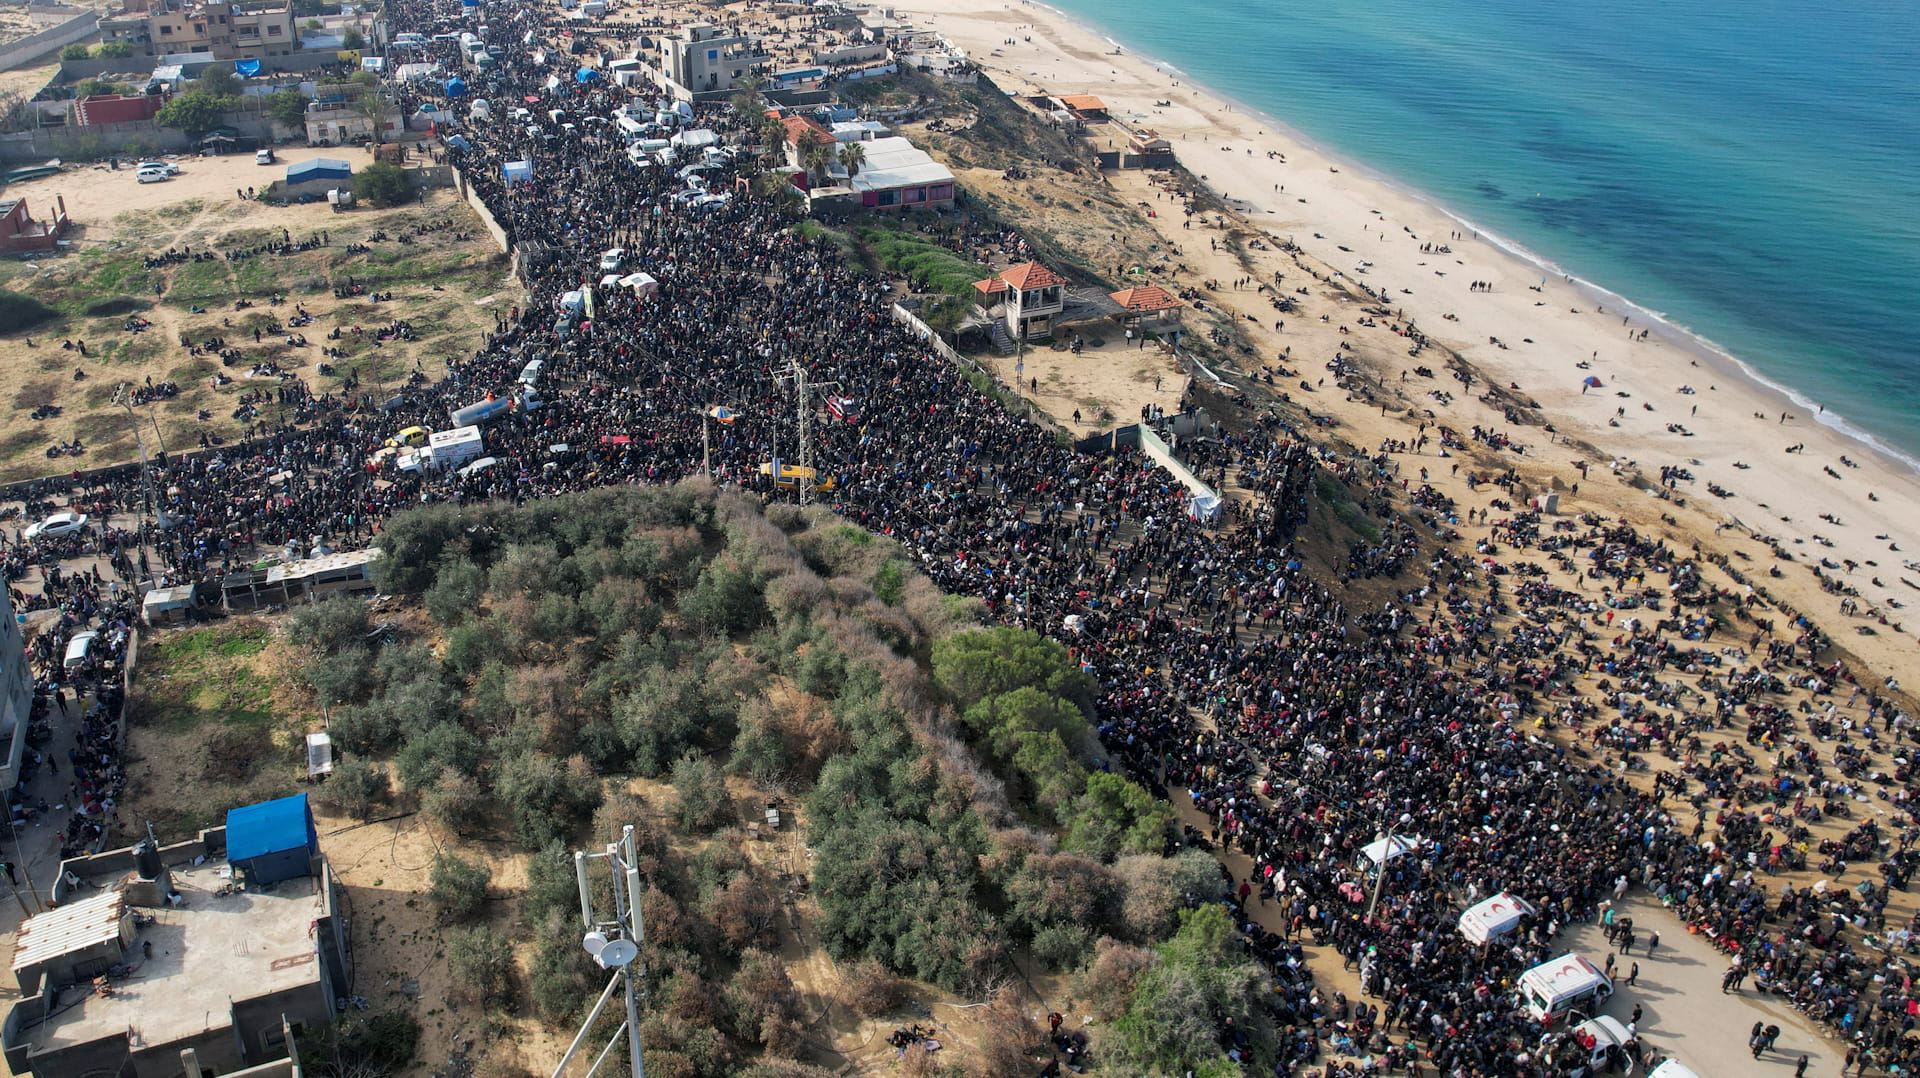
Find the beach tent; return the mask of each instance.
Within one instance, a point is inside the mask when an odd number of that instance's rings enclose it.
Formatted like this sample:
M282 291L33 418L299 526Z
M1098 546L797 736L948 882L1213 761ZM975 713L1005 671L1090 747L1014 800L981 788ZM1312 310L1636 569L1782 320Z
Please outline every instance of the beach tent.
M599 71L593 68L583 67L576 71L575 78L576 82L585 85L600 81L602 77Z
M228 861L236 869L245 871L251 884L264 885L310 874L310 857L318 853L317 833L306 794L300 794L230 810L226 819Z
M462 150L464 151L470 149L470 144L462 135L457 134L447 137L447 145L451 148Z
M1582 380L1582 385L1591 388L1600 388L1603 384L1601 380L1595 376L1589 376Z

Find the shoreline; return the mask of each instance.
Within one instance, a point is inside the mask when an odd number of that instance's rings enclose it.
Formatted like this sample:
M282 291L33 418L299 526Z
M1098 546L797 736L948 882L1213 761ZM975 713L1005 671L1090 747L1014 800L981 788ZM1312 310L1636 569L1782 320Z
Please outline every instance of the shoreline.
M1816 620L1873 665L1900 674L1916 647L1902 623L1920 600L1920 532L1920 466L1790 386L1777 384L1710 340L1463 218L1428 195L1330 150L1073 16L1032 0L954 6L907 0L901 16L947 35L1008 95L1083 93L1101 97L1110 115L1153 128L1169 142L1181 167L1222 202L1224 216L1163 211L1152 229L1179 258L1150 271L1154 284L1199 290L1245 333L1254 353L1230 363L1249 372L1280 357L1315 411L1334 413L1356 446L1410 441L1432 424L1481 430L1522 443L1522 452L1480 462L1482 467L1525 469L1534 488L1573 492L1572 513L1599 510L1661 530L1675 543L1717 549ZM1433 376L1408 355L1409 341L1363 315L1377 305L1474 369L1480 382L1467 392L1444 370ZM1310 384L1328 357L1362 358L1382 396L1345 394L1330 379ZM1150 173L1108 171L1101 183L1130 200L1164 198ZM1307 297L1301 312L1277 322L1253 280ZM1092 149L1114 150L1119 133L1096 122L1083 136ZM1499 402L1515 395L1545 420L1527 421ZM1235 249L1234 237L1269 240L1260 250ZM1461 511L1490 496L1467 486ZM1365 304L1342 300L1340 289L1366 292ZM1264 248L1291 239L1299 255Z
M1905 450L1839 412L1830 410L1804 390L1769 376L1734 351L1671 317L1562 265L1513 238L1477 223L1429 192L1382 171L1342 149L1332 147L1271 114L1206 83L1188 71L1115 36L1108 28L1042 0L1020 0L1020 8L1037 11L1124 51L1101 59L1132 60L1179 81L1181 87L1229 107L1234 114L1259 120L1274 135L1425 206L1459 225L1473 237L1550 278L1557 278L1593 302L1627 310L1670 345L1710 361L1718 371L1748 383L1754 392L1773 397L1782 407L1800 409L1810 419L1920 481L1920 448ZM1225 196L1214 183L1206 184L1224 202L1258 206L1257 202ZM1192 162L1182 158L1181 164L1200 177ZM1238 210L1255 226L1259 217ZM909 5L906 9L929 15L929 11ZM983 57L972 58L986 68Z

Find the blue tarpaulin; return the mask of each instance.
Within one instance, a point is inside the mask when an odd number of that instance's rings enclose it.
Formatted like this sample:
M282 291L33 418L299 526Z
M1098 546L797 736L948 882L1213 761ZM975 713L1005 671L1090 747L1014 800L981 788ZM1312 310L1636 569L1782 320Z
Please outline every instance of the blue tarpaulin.
M234 60L235 73L242 78L258 77L261 72L261 60Z
M246 872L251 883L266 884L309 874L309 857L318 852L317 833L306 795L301 794L230 810L227 815L227 854L230 865Z
M581 84L586 84L598 81L602 78L600 72L592 68L583 67L577 70L575 77L577 82Z

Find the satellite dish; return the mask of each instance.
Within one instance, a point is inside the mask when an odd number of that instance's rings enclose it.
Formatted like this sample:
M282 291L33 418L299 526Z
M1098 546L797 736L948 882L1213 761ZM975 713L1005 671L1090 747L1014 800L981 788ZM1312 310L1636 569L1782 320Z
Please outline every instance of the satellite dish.
M604 969L624 967L632 962L638 955L637 946L629 940L621 939L610 940L602 933L595 931L586 934L583 938L583 947L599 966Z
M609 942L596 957L597 963L603 968L622 968L633 962L638 954L638 947L630 940L620 939Z

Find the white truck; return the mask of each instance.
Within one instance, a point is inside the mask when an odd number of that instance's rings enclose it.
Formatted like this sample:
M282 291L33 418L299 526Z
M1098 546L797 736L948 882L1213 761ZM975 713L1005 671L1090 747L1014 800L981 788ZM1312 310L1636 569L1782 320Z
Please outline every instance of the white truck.
M428 447L433 468L440 471L450 471L480 457L484 451L484 442L479 426L465 426L432 433L429 438Z

